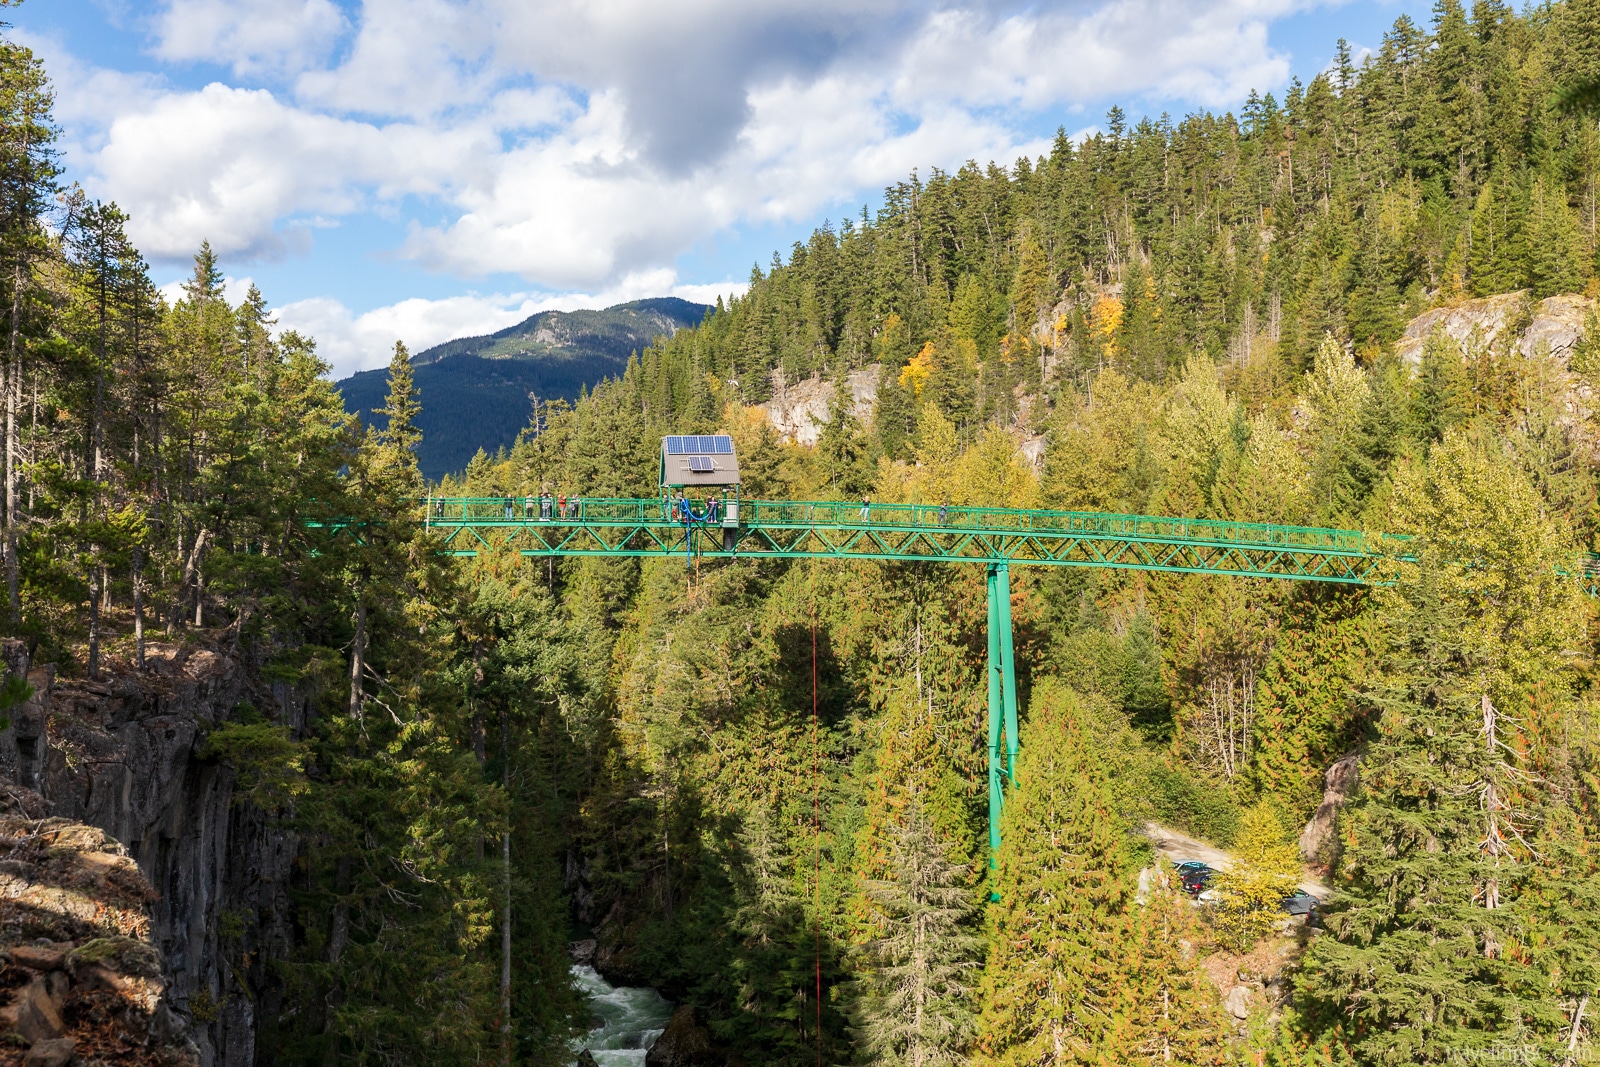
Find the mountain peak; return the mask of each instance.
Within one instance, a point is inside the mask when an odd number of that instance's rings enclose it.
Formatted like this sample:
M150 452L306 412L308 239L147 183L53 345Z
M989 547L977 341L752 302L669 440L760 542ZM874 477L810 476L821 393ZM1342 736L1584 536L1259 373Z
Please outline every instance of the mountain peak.
M574 400L604 379L622 374L631 355L659 337L701 322L712 307L673 297L634 300L599 310L543 311L496 333L455 339L413 355L421 411L416 422L425 435L418 451L421 469L430 479L461 470L480 447L490 453L513 443L532 415L530 397ZM369 422L388 389L386 370L362 371L338 383L347 409Z
M625 362L631 353L648 345L656 336L672 334L682 328L698 324L712 308L675 297L659 297L630 301L599 310L541 311L514 325L490 334L458 338L415 353L412 364L420 366L458 355L472 355L492 359L531 359L544 356L563 357L602 355Z

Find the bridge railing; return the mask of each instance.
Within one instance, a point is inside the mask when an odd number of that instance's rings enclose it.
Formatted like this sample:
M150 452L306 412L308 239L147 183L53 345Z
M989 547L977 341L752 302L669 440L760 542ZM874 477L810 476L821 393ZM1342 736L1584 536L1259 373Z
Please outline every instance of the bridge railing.
M1048 534L1162 540L1179 540L1333 551L1364 554L1369 550L1362 532L1242 522L1048 510L929 505L846 502L799 503L754 501L741 503L740 521L773 526L880 526Z
M863 504L858 501L788 502L745 500L739 501L739 524L780 528L830 527L837 528L945 529L954 532L1031 533L1167 541L1182 541L1366 555L1374 549L1361 531L1217 520L1046 510L888 503ZM595 524L663 523L673 521L660 499L570 497L564 506L554 497L546 520L540 498L516 497L433 498L424 504L428 521L449 524L492 524L537 522Z

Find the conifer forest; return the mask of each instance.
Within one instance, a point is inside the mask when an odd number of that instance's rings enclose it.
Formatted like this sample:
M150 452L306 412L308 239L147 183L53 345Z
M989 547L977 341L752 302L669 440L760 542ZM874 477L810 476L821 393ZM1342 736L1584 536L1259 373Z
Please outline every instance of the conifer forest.
M571 945L586 941L597 972L691 1008L674 1064L1180 1064L1266 1067L1596 1061L1600 1052L1600 616L1582 578L1600 538L1600 120L1570 86L1600 83L1600 0L1439 0L1427 25L1402 16L1362 63L1343 45L1328 72L1225 114L1107 115L1097 133L1030 158L920 171L751 273L748 291L638 355L574 404L541 401L516 445L429 485L415 463L417 396L406 349L396 344L383 408L349 416L311 337L276 328L261 291L229 303L220 259L205 245L176 300L159 292L119 210L64 180L49 70L19 42L0 47L0 469L4 631L62 677L105 686L146 670L154 649L203 648L242 663L258 693L208 729L193 758L232 777L231 818L273 827L293 856L287 914L230 918L222 980L171 1006L194 1029L249 1001L259 1064L572 1064L593 1012L575 979ZM523 559L513 550L452 558L419 519L427 496L656 497L660 438L669 433L732 435L746 499L979 505L1224 519L1408 535L1411 556L1370 586L1107 569L1015 566L1011 574L1022 743L992 867L987 828L985 591L982 568L864 560ZM766 414L802 385L834 398L806 444L784 438ZM1195 902L1162 837L1189 838L1233 859ZM1305 881L1325 896L1308 924L1279 907Z

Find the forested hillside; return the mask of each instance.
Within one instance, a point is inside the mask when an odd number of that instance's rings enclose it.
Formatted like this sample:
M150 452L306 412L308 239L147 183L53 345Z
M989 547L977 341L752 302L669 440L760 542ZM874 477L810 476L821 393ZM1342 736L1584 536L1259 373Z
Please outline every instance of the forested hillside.
M1430 28L1399 20L1376 55L1227 114L1129 121L1113 110L1100 134L1036 160L931 173L888 189L880 211L815 234L699 326L660 342L573 406L557 405L503 457L477 459L445 492L653 495L660 433L724 430L736 438L747 497L946 501L1333 525L1410 535L1391 584L1364 589L1206 576L1016 567L1013 581L1023 746L994 869L986 845L984 588L981 570L922 564L570 560L532 567L510 552L452 561L417 524L417 398L407 353L397 346L378 431L347 416L309 337L274 335L260 294L229 307L209 248L175 306L160 300L116 210L59 187L45 74L24 48L5 46L0 165L0 304L6 315L3 547L10 630L69 675L137 674L151 635L240 658L263 693L212 732L195 758L227 771L296 848L293 917L240 917L234 977L173 1008L197 1028L246 998L259 1012L258 1063L566 1063L588 1017L568 975L567 941L593 935L599 969L690 1005L706 1063L1271 1064L1578 1062L1594 1057L1600 898L1600 710L1592 694L1594 611L1574 573L1595 541L1600 323L1590 307L1584 340L1559 352L1529 339L1546 297L1596 293L1600 129L1560 107L1558 89L1600 75L1600 0L1530 9L1442 0ZM782 444L760 409L774 372L832 379L874 363L883 369L870 419L836 408L815 448ZM1334 889L1319 932L1279 924L1278 900L1303 873L1294 839L1321 799L1326 768L1354 753L1361 782L1309 859ZM1234 851L1213 906L1191 907L1140 830L1150 820ZM1416 314L1511 292L1511 316L1461 341L1435 333L1411 362L1394 345ZM303 730L281 713L286 691L312 701ZM1027 434L1044 435L1042 468L1020 452Z

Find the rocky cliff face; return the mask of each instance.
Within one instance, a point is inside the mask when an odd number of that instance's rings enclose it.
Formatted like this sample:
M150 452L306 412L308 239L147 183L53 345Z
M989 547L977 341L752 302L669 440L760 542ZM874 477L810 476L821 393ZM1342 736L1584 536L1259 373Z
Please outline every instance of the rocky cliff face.
M788 383L779 369L772 373L772 397L760 407L783 440L808 446L816 444L829 420L837 391L834 382L817 377L803 379ZM846 385L850 393L849 412L864 423L871 419L876 400L882 366L874 364L847 374Z
M239 1067L272 1062L272 1049L257 1047L260 1023L278 1011L276 988L266 969L269 959L282 955L289 938L288 877L297 842L254 808L233 803L232 772L196 754L206 730L245 703L271 708L297 729L303 724L303 703L286 690L261 691L237 663L214 652L152 644L146 671L114 674L102 682L60 682L50 666L30 669L20 645L8 642L3 651L10 672L26 675L35 692L0 729L0 778L21 796L36 791L50 817L97 829L116 841L149 885L148 940L160 962L164 1004L192 1041L199 1064Z
M1485 344L1493 344L1509 328L1521 329L1515 346L1525 357L1533 357L1542 345L1548 346L1550 354L1564 361L1583 334L1585 317L1594 304L1592 299L1576 295L1556 296L1532 302L1523 291L1464 301L1427 311L1413 319L1396 345L1396 354L1413 366L1420 362L1422 351L1428 337L1439 330L1464 351L1475 331Z

